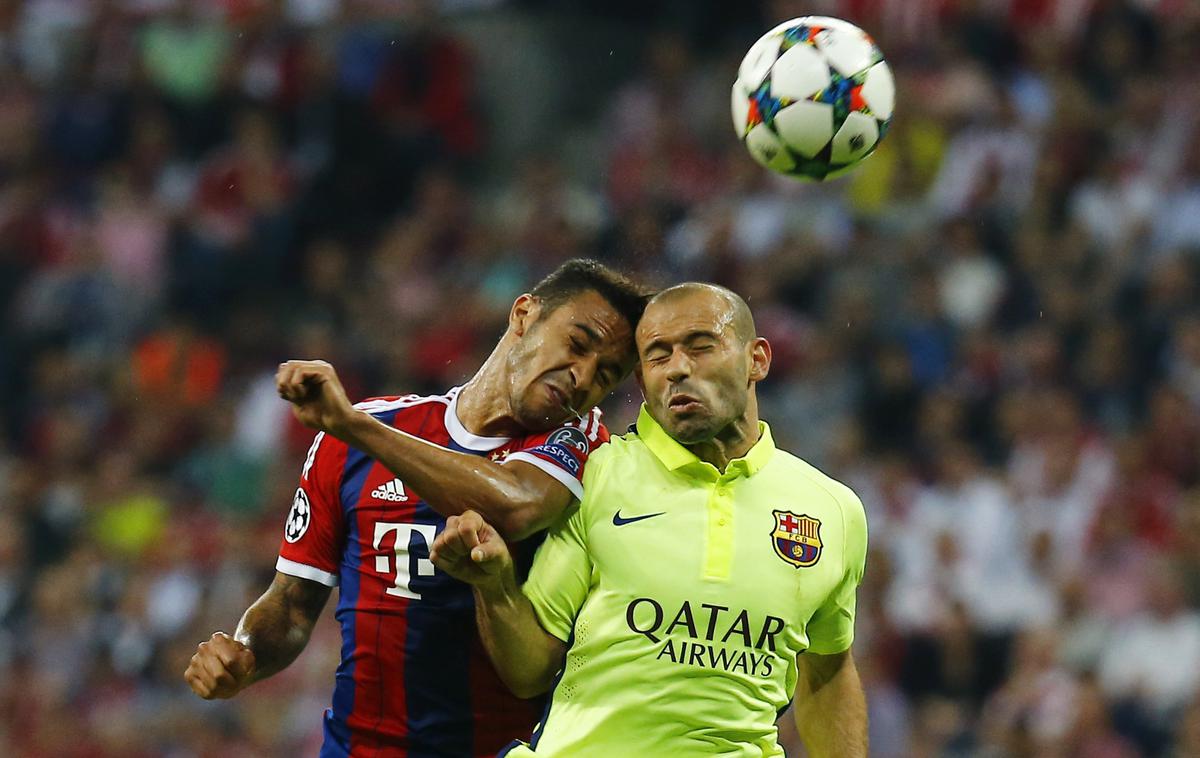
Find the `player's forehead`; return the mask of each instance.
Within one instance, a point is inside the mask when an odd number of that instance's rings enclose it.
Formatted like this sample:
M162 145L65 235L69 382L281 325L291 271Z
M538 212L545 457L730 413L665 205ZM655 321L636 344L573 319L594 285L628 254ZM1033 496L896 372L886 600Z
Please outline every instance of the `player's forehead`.
M607 299L594 290L585 290L571 295L545 316L548 322L558 329L581 335L596 343L615 346L626 350L632 341L632 327L628 322Z
M732 330L733 312L731 306L718 292L698 291L679 295L668 299L652 302L646 309L638 325L636 332L637 346L641 349L657 341L678 342L698 334L711 334L721 339Z

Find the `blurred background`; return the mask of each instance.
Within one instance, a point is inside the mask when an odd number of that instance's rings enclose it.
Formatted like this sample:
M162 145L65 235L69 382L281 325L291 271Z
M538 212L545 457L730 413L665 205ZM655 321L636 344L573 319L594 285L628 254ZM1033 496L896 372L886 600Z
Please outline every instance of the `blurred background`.
M1200 6L1189 0L821 0L803 3L600 0L9 0L0 4L0 756L314 756L340 641L328 617L293 667L230 702L204 703L180 679L197 642L235 622L270 581L284 517L309 439L273 392L274 365L287 358L325 358L337 366L353 396L440 391L465 380L497 340L512 299L568 256L591 255L660 284L693 277L729 285L747 297L776 356L761 402L779 443L856 488L868 508L872 548L859 603L857 656L869 699L873 756L1200 757ZM898 108L890 135L857 173L826 185L801 185L767 175L732 137L728 92L742 53L779 19L825 12L856 21L878 39L898 76ZM610 428L624 430L639 401L632 384L605 403Z

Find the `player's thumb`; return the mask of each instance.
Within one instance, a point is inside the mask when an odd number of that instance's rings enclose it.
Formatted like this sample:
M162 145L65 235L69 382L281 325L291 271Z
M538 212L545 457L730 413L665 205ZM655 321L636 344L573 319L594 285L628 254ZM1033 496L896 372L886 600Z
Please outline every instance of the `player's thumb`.
M244 647L235 654L228 667L229 672L240 682L246 679L253 672L255 665L255 657L253 652L248 647Z
M503 544L496 541L484 541L473 547L470 554L472 561L485 571L489 573L495 573L502 568L506 555L506 550Z
M329 379L328 375L324 372L318 369L310 369L302 374L302 382L309 387L316 388L322 388L328 383Z

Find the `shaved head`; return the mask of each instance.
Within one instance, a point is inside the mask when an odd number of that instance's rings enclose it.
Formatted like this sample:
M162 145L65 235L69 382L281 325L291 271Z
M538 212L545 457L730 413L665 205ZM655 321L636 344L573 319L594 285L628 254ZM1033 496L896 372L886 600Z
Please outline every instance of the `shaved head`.
M702 282L685 282L662 290L650 300L649 305L674 305L684 300L709 298L722 302L723 323L732 327L734 333L741 343L747 344L757 336L753 317L748 305L742 297L731 290L721 286Z
M711 450L727 448L713 441L758 439L757 408L753 384L766 376L770 360L770 347L766 340L757 336L752 315L744 299L727 288L705 283L687 282L664 290L651 299L635 332L640 361L639 375L649 413L674 439L685 445L709 445Z

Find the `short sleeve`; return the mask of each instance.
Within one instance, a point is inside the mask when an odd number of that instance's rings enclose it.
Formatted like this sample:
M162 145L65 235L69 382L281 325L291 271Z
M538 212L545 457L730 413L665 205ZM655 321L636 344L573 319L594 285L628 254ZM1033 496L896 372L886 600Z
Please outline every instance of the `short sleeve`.
M591 585L592 562L587 550L582 505L578 504L566 511L559 521L548 530L546 537L536 553L529 576L523 587L524 593L531 603L542 628L564 642L569 639L575 619L587 596Z
M280 573L311 580L332 587L338 585L338 570L344 546L344 520L340 504L339 487L347 451L345 444L322 433L317 434L308 452L286 521L276 568Z
M596 407L585 418L573 421L546 433L525 438L518 449L507 456L505 463L520 461L537 467L563 484L580 501L583 497L583 473L587 460L596 447L608 441L609 433L601 421L601 411Z
M853 642L856 605L856 592L864 574L867 546L867 528L864 510L861 501L847 488L841 498L844 535L843 546L843 574L841 580L810 620L806 629L809 642L808 652L823 655L830 655L848 650Z

